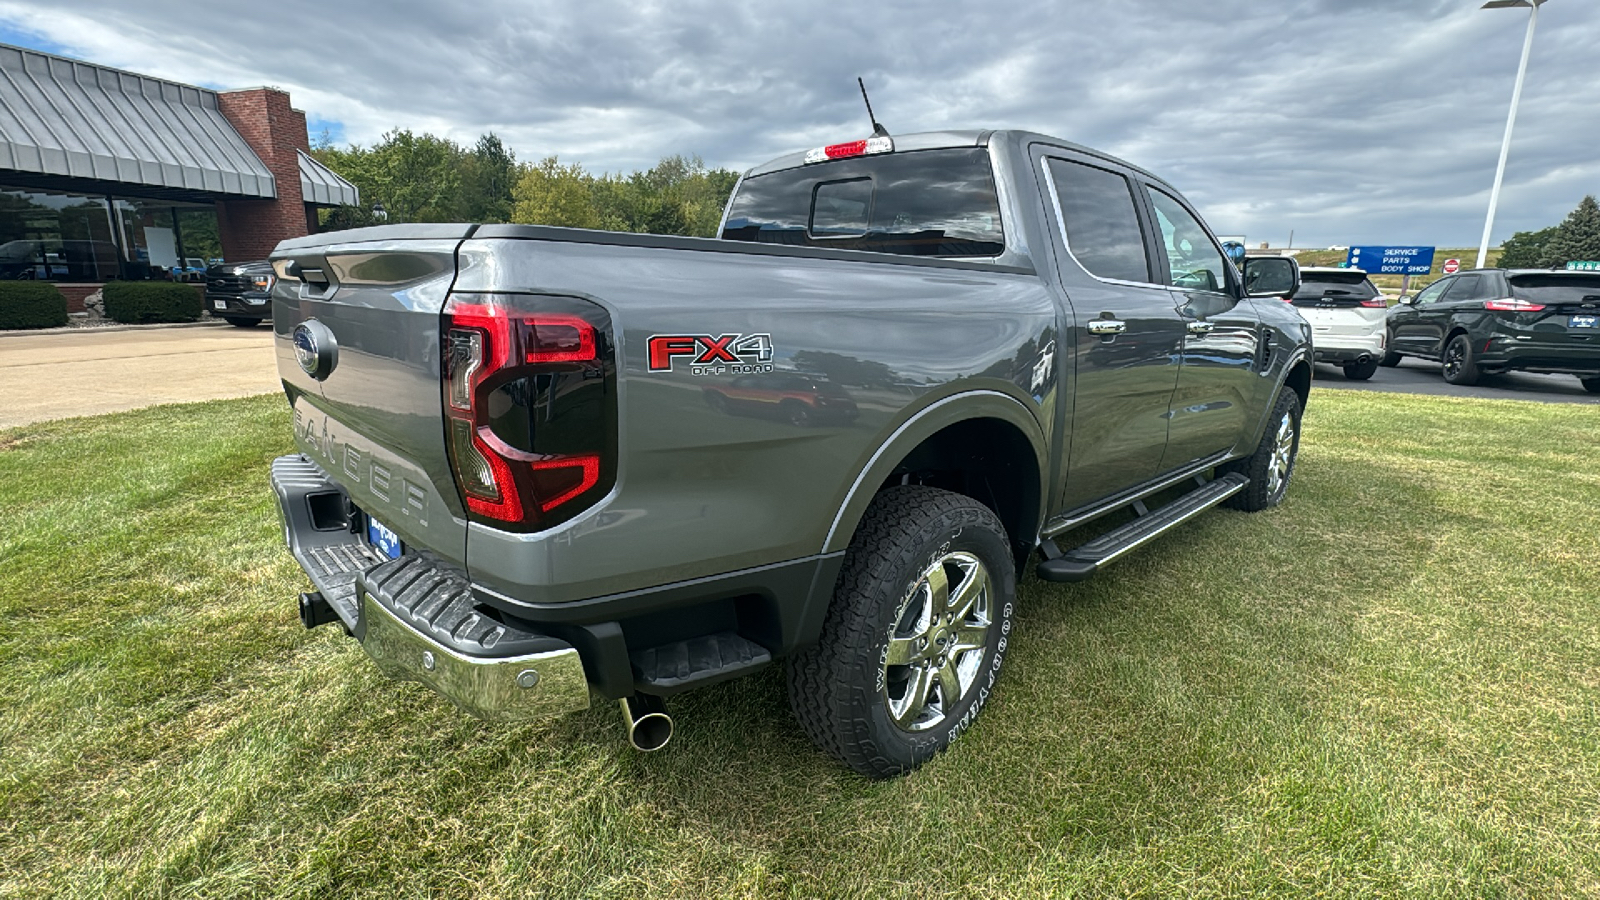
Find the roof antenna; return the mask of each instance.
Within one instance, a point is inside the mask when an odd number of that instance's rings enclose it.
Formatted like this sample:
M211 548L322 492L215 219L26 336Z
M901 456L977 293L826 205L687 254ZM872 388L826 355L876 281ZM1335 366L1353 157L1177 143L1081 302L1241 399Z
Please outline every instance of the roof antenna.
M873 133L873 137L891 137L886 129L876 120L872 110L864 84L863 80L858 75L858 83L869 114L869 118L874 128Z

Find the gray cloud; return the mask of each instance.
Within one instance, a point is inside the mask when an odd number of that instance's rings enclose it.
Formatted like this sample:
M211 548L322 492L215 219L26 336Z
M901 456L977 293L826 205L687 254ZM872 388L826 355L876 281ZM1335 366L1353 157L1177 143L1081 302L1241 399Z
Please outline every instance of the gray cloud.
M1444 246L1477 244L1527 15L1518 11L1480 11L1476 2L1374 0L1065 2L1023 5L878 3L839 7L814 3L634 2L306 3L288 0L270 8L237 0L208 3L208 33L175 40L171 23L193 20L191 4L153 0L132 6L93 0L57 0L48 8L0 0L0 20L87 59L174 79L227 87L274 83L314 116L344 123L349 139L368 143L393 126L435 131L466 141L494 129L526 159L556 154L594 170L632 170L672 153L698 154L714 165L743 168L784 152L864 135L866 120L853 78L866 77L879 118L896 133L954 127L1025 127L1106 150L1167 177L1194 200L1217 230L1281 244L1294 229L1297 244L1436 242ZM1593 47L1600 43L1600 9L1582 0L1553 0L1543 11L1494 237L1554 222L1600 185Z

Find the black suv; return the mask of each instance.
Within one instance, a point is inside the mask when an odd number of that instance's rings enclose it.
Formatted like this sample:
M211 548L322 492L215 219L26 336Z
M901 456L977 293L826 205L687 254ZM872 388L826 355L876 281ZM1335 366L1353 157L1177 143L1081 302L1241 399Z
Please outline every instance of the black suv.
M275 277L271 266L266 260L238 264L226 263L209 267L205 275L205 306L210 313L237 327L253 327L272 316L270 300Z
M1390 310L1387 319L1387 353L1381 364L1395 366L1404 355L1440 361L1444 379L1451 384L1473 385L1482 374L1498 374L1513 370L1577 375L1590 393L1600 393L1600 273L1541 270L1476 269L1443 278Z

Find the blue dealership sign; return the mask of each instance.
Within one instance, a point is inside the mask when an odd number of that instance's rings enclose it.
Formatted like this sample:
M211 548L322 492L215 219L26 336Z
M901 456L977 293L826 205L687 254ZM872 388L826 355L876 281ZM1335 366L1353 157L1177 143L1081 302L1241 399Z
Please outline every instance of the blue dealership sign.
M1426 275L1431 273L1435 248L1430 247L1376 245L1350 247L1347 260L1348 267L1361 269L1370 274Z

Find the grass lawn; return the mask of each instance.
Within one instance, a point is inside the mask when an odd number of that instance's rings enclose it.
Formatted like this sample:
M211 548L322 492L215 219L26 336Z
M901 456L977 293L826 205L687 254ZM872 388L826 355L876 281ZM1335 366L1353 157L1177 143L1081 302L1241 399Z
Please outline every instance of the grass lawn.
M1213 511L1078 587L1025 580L1006 675L982 718L951 751L908 779L869 784L814 752L788 714L778 670L682 697L673 746L649 757L627 750L613 706L521 728L476 723L420 687L381 680L356 645L334 629L302 630L292 601L305 582L282 546L266 483L269 458L288 450L289 422L280 396L217 402L0 430L0 896L754 897L1303 896L1600 897L1600 555L1595 544L1600 420L1590 407L1325 391L1313 395L1297 479L1286 506L1260 515Z

